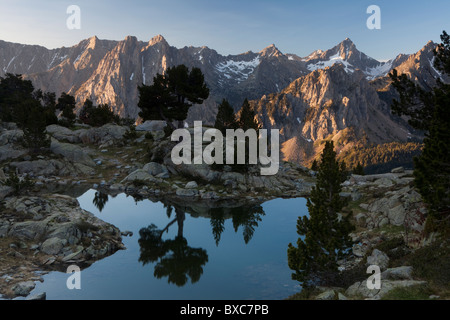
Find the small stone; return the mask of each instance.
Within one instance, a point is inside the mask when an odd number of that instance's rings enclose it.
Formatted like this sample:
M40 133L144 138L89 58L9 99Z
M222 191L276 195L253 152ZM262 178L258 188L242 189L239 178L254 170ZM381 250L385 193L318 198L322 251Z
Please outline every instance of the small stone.
M399 168L395 168L391 170L391 173L404 173L405 171L404 167L397 167Z
M184 189L180 188L176 190L176 194L179 196L186 197L194 197L198 196L199 193L198 190L192 189Z
M194 189L198 188L198 186L197 182L193 181L188 182L185 186L185 189Z

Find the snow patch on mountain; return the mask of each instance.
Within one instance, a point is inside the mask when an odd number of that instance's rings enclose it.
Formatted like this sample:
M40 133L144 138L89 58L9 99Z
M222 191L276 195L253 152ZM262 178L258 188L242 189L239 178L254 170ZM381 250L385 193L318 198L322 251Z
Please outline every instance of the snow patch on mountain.
M376 67L372 68L368 68L365 72L368 80L372 80L386 75L391 71L393 64L393 60L388 60L390 61L380 63L380 65Z
M352 73L354 72L354 68L349 62L342 58L340 54L338 53L329 58L329 60L321 61L318 62L314 64L310 63L312 64L307 65L308 70L312 72L319 69L323 69L327 67L330 67L337 63L344 65L346 73Z
M248 61L240 61L228 60L224 62L218 63L215 68L220 73L228 79L235 78L239 82L247 80L250 75L254 72L255 68L261 63L259 55L252 60Z
M437 70L434 65L435 59L435 57L434 57L430 60L429 61L430 65L433 71L436 72L436 73L442 81L442 73Z
M12 63L16 58L16 56L14 56L10 61L6 67L4 68L3 69L4 72L6 73Z
M143 84L145 84L146 78L145 69L144 62L144 58L142 55L141 60L142 71L143 79Z

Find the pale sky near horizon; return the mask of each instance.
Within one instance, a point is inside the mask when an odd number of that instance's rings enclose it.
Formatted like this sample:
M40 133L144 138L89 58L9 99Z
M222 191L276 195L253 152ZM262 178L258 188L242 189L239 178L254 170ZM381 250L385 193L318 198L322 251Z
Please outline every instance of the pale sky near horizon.
M336 1L326 0L304 1L282 0L278 1L260 0L163 0L130 0L126 1L108 0L0 0L0 40L25 44L36 44L49 48L70 47L85 39L95 35L101 39L122 40L128 35L136 36L140 41L147 41L159 34L163 35L170 45L180 48L187 46L207 46L224 55L241 53L249 51L257 52L273 43L284 53L293 53L303 57L318 49L327 50L348 37L354 42L359 50L378 60L387 60L401 53L413 53L421 49L429 40L440 42L439 37L443 30L450 31L450 0L421 1L391 0L346 0ZM70 5L78 5L81 11L81 30L69 30L65 24L70 15L65 12ZM378 5L381 10L381 30L369 30L365 24L370 15L366 12L369 5Z

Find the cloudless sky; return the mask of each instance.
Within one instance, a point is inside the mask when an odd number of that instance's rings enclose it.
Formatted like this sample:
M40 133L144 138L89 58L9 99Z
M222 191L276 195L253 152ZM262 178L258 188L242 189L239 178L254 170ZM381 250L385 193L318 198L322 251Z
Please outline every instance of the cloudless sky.
M450 32L450 0L421 1L393 0L342 0L338 1L324 0L305 1L297 0L151 0L0 0L0 40L28 44L37 44L49 48L70 47L85 39L95 35L101 39L122 40L128 35L136 36L140 41L147 41L159 34L163 35L170 45L180 48L187 46L207 46L224 55L242 53L248 51L257 52L273 43L284 53L294 53L303 57L318 49L327 50L348 37L355 43L358 49L378 60L390 59L401 53L413 53L419 50L430 40L440 42L440 35L444 29ZM378 5L381 10L381 30L369 30L365 24L370 15L366 12L369 5ZM78 5L81 10L81 30L69 30L65 24L70 15L66 11L69 5Z

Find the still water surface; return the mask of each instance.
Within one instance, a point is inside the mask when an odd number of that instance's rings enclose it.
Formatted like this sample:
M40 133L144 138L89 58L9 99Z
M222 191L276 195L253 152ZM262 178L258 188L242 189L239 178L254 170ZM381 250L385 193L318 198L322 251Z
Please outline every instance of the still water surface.
M101 219L118 227L121 231L128 230L133 232L133 236L122 238L126 248L94 264L81 272L81 290L69 290L66 285L69 274L54 272L45 275L43 284L38 282L32 294L46 292L48 300L125 300L129 299L164 300L272 300L283 299L301 290L297 282L290 279L291 272L287 264L287 250L289 242L296 243L297 238L296 227L297 217L307 214L306 200L302 198L292 199L277 199L249 207L217 208L206 212L199 210L181 210L158 201L154 202L147 200L138 201L123 194L113 197L105 195L99 197L95 190L90 190L78 198L82 208L91 212Z

